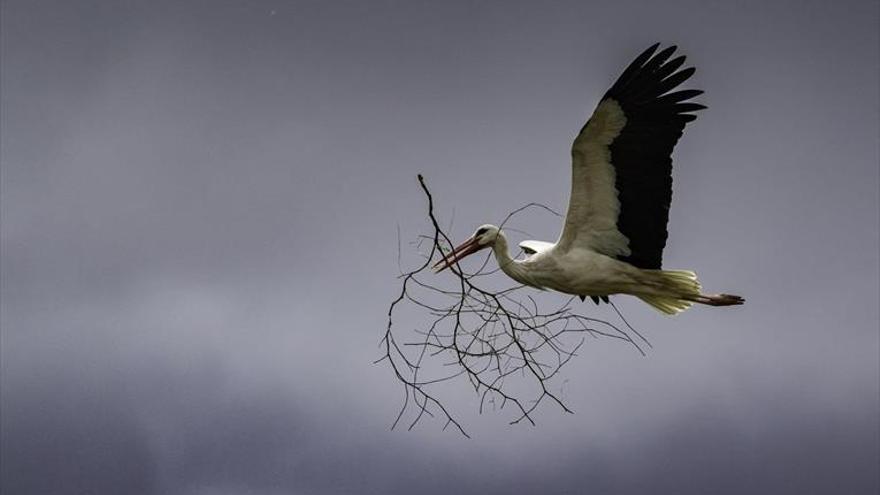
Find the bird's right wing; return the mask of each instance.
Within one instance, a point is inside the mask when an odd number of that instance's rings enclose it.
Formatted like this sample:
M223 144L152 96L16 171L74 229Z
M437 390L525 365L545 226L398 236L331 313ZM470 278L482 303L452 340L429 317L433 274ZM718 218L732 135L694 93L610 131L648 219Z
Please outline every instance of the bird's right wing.
M683 56L668 60L677 47L672 46L654 54L660 44L655 44L637 57L624 71L603 97L572 145L572 185L568 211L557 249L565 250L580 247L623 260L641 268L660 268L667 235L666 227L672 192L671 153L687 122L697 117L690 113L706 107L686 101L703 92L695 90L685 90L669 93L694 73L693 67L677 71L684 61Z

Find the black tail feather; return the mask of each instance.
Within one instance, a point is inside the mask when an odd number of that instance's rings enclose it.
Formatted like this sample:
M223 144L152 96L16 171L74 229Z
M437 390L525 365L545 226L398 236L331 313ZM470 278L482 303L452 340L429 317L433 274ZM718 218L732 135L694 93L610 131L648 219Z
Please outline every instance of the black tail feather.
M605 295L601 296L589 296L593 302L597 305L599 305L600 301L606 303L610 303L609 296ZM585 300L587 296L581 295L579 296L578 296L582 302L585 301Z

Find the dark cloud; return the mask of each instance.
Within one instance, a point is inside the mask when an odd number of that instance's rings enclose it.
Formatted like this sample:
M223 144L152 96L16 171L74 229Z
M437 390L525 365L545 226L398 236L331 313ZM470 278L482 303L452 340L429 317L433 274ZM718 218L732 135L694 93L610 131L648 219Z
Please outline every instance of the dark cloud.
M625 2L547 6L477 2L69 2L12 0L0 4L0 186L2 235L0 321L2 488L3 493L503 493L874 493L879 489L878 219L878 5L852 1L844 9L826 2L662 3ZM476 438L467 442L429 422L413 432L388 432L402 395L385 367L371 365L396 279L397 222L406 241L424 227L423 202L413 176L425 172L443 218L455 217L455 236L532 200L564 206L570 139L616 72L641 48L656 40L677 43L699 69L694 79L710 109L687 131L675 154L675 192L665 264L698 270L707 289L743 293L749 304L732 312L698 309L668 320L623 297L620 305L656 346L646 359L610 342L593 341L569 367L566 396L577 415L544 409L537 428L508 427L504 410L475 417L472 396L450 390L449 403ZM559 223L538 215L517 225L537 238L554 239Z
M787 404L784 418L765 402L753 401L755 420L739 425L729 411L714 409L692 411L648 433L637 429L618 431L612 444L577 437L576 442L503 453L496 459L481 454L485 440L456 440L446 453L395 437L404 436L350 426L359 421L356 411L327 411L315 417L312 406L294 404L281 397L225 388L216 378L225 374L209 364L181 375L165 372L140 373L121 390L106 383L84 383L82 372L48 380L43 376L40 391L6 391L3 415L3 490L12 493L252 493L259 494L292 493L502 493L511 492L578 493L586 489L611 493L873 493L878 489L876 440L878 432L876 417L868 411L818 417ZM135 395L134 405L126 393Z
M84 383L78 376L77 370L64 366L60 371L69 375L63 377L33 369L28 381L32 385L26 391L12 384L8 377L4 377L2 413L2 443L0 469L3 493L119 493L148 494L157 493L157 463L144 430L140 428L130 408L120 396L119 387L104 380Z

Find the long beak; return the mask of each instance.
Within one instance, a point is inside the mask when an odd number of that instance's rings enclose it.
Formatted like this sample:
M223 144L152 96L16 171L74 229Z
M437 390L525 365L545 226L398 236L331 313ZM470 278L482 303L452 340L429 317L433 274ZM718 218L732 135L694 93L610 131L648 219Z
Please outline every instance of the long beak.
M480 245L475 237L471 237L471 238L459 245L450 253L446 255L432 267L435 273L439 273L467 256L476 252L486 247Z

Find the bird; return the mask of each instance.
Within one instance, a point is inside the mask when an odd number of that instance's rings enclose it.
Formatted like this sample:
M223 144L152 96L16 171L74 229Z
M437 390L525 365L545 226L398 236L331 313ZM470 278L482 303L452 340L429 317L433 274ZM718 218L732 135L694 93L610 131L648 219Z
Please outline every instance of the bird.
M465 241L441 258L432 268L438 273L454 265L466 256L491 247L501 270L518 283L543 290L550 290L607 303L610 295L623 294L635 296L662 313L674 316L696 303L713 306L741 305L746 300L733 294L703 294L696 273L690 270L662 270L662 257L668 235L667 226L672 195L672 152L686 125L696 119L696 112L708 108L691 100L704 92L696 89L676 89L694 74L694 67L680 69L686 56L671 58L677 48L674 44L659 51L660 43L655 43L640 54L627 66L603 96L572 144L572 180L568 207L561 234L556 242L528 240L519 244L527 258L515 259L508 253L508 239L498 226L483 224Z

